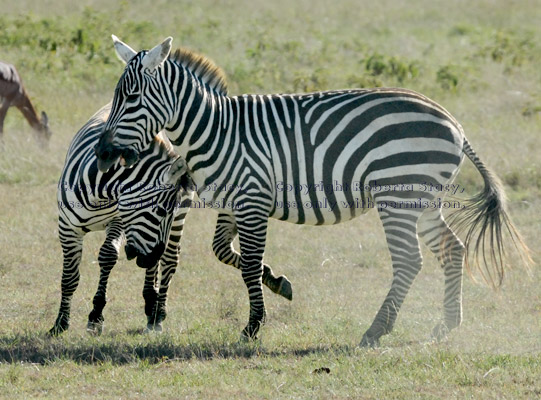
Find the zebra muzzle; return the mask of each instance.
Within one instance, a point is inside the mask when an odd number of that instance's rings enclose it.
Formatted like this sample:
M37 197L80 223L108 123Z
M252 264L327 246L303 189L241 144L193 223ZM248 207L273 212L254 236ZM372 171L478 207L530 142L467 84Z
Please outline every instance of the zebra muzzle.
M139 255L139 251L137 250L135 246L128 244L125 247L125 251L127 259L130 260L131 260L135 258Z
M139 156L136 150L135 150L131 148L127 148L123 150L122 151L120 157L120 165L126 168L130 168L131 167L139 160Z
M155 246L149 254L144 254L134 246L128 243L125 247L126 256L128 260L133 260L131 259L137 258L136 264L140 267L146 269L150 268L157 264L165 249L165 243L160 243Z

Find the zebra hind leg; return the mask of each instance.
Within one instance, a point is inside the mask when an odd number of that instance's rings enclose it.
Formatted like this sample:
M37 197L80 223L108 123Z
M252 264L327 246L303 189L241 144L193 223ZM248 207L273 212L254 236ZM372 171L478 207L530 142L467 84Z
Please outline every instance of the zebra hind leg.
M293 295L292 286L290 282L287 277L283 275L276 277L273 272L270 266L266 264L263 264L263 272L262 283L266 286L273 292L291 301Z
M70 320L71 301L74 293L78 286L80 277L79 267L82 254L83 237L75 232L70 231L61 224L59 226L59 233L61 245L63 253L63 268L61 284L61 301L58 315L53 326L49 331L50 336L56 336L62 333L68 329Z
M378 347L380 337L391 332L402 304L414 280L422 266L422 260L417 233L417 222L420 210L408 209L381 209L377 206L382 221L392 262L393 276L391 287L382 305L370 327L364 334L360 346L365 347Z
M419 230L419 235L424 242L435 255L442 266L445 278L444 300L443 304L444 310L443 320L437 324L433 331L433 337L438 341L445 339L449 331L459 326L462 321L462 296L463 266L465 250L464 246L460 240L449 227L445 221L439 209L426 211L421 217L418 224Z
M240 270L240 254L233 248L233 241L237 235L237 227L233 216L226 214L219 214L213 241L213 250L217 258L223 263L234 267ZM273 292L289 300L292 300L293 293L291 284L287 277L283 275L276 277L273 272L271 267L267 264L263 264L263 274L262 283L268 287Z
M114 219L106 226L106 237L105 241L101 247L99 253L98 260L100 267L100 276L97 291L93 299L93 308L88 317L87 328L87 333L98 335L102 334L104 322L103 310L107 302L106 295L109 276L111 271L118 259L119 252L123 239L123 231L121 219Z

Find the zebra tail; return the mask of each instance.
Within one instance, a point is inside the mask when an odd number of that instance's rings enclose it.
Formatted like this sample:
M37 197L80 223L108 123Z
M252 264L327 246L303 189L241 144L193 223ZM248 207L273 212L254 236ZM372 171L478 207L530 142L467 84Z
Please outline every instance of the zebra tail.
M503 185L497 176L488 169L475 153L468 141L464 137L463 151L479 171L484 181L484 190L463 203L463 207L450 215L449 222L450 227L458 234L465 232L464 246L465 250L464 265L469 276L475 281L473 274L474 270L479 272L484 282L488 284L495 289L500 287L509 264L509 257L507 257L505 244L509 242L516 251L521 262L529 273L532 261L530 251L508 215Z

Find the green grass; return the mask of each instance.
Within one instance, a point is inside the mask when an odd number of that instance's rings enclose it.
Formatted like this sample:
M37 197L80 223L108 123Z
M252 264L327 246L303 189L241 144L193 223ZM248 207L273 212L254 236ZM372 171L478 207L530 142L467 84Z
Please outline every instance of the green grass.
M541 145L540 50L538 41L541 31L534 16L540 2L471 1L346 1L335 3L302 0L265 2L157 1L151 7L140 1L118 3L100 0L88 2L18 0L2 6L0 45L3 60L16 65L38 110L46 109L54 133L47 151L36 144L29 127L16 110L9 111L5 127L5 149L0 156L0 398L304 398L308 399L351 398L535 398L541 396L541 301L539 256L541 168L538 150ZM249 313L246 290L238 272L215 261L210 248L216 214L194 209L188 217L180 267L172 283L164 335L142 335L145 323L142 295L143 272L123 256L111 276L104 335L92 338L84 332L98 280L97 254L104 233L88 234L81 269L81 283L74 297L70 331L58 339L45 336L58 311L62 257L57 237L56 184L70 139L87 118L110 99L123 66L115 57L110 36L112 32L137 49L151 47L167 36L174 36L174 44L195 49L209 56L227 72L231 94L285 92L379 85L406 87L420 91L446 107L462 124L473 147L505 183L513 219L533 251L535 263L529 276L520 268L509 270L502 290L495 292L466 278L464 288L464 324L443 343L430 343L430 332L442 313L443 275L433 257L425 251L425 265L407 298L392 334L383 338L381 349L365 350L356 347L388 290L391 277L390 262L380 222L374 212L337 227L306 227L271 221L265 258L278 274L286 274L294 286L293 303L265 291L268 318L260 343L244 344L237 341ZM477 171L466 163L457 181L472 195L483 185Z

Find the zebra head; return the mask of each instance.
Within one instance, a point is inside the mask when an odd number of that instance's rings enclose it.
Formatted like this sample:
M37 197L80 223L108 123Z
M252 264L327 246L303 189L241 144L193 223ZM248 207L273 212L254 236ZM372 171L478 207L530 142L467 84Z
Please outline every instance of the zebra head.
M52 132L49 127L49 121L48 116L45 111L41 111L41 117L39 121L39 131L42 133L45 140L45 143L49 140L52 135Z
M122 189L118 201L118 210L124 226L127 243L125 248L127 259L137 258L137 266L144 268L150 268L156 264L164 252L175 213L175 207L181 203L183 197L189 195L191 188L186 178L187 167L185 161L179 156L168 168L164 168L157 172L156 178L142 183L138 183Z
M171 50L172 37L169 37L149 51L137 52L113 35L113 41L118 57L126 63L126 67L116 87L111 112L105 124L103 138L95 149L99 161L98 166L102 172L106 172L119 158L122 165L128 167L133 166L138 160L138 154L148 147L153 139L166 125L172 118L171 99L160 88L165 77L163 64L168 57Z

